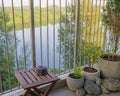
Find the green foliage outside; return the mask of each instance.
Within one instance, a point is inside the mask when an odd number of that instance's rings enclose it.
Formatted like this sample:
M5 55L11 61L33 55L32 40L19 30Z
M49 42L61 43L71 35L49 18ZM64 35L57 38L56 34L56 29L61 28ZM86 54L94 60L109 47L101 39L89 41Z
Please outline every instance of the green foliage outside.
M50 71L56 74L59 74L63 72L63 70L60 70L56 68L55 69L53 68L49 68Z
M119 46L120 31L120 0L108 0L106 5L103 9L103 12L101 13L102 17L102 23L106 26L108 31L109 31L110 34L112 34L109 38L113 37L114 38L110 40L112 41L108 44L114 48L111 48L115 51L111 51L110 49L110 52L116 52L118 50Z
M62 15L61 22L61 26L59 30L58 31L59 34L58 35L59 38L57 39L61 42L59 42L60 44L57 48L59 53L61 54L61 58L62 58L64 59L62 63L63 64L63 68L66 68L66 70L74 68L73 67L73 62L74 54L73 56L74 50L74 39L75 23L75 4L72 4L72 8L69 7L71 6L67 6L65 14Z
M41 8L41 12L40 14L40 9L37 7L35 7L34 10L34 19L35 27L46 26L47 24L47 8ZM54 24L58 23L60 13L59 15L59 7L56 6L55 9L55 22L53 22L54 20L54 14L53 7L49 7L48 12L48 24L52 24L56 23ZM15 27L17 31L18 29L21 30L22 28L22 15L21 15L22 13L20 8L19 7L15 7L14 10L15 23ZM23 7L23 16L24 24L24 28L30 28L30 9L27 7ZM13 24L13 19L12 12L11 8L7 7L5 9L6 14L7 12L8 14L9 19L8 24L11 25ZM64 9L65 8L62 8L62 12ZM40 20L41 18L41 22Z
M92 3L92 0L88 1L90 2L88 4L87 0L83 0L81 4L80 11L81 9L80 22L80 26L81 32L80 30L81 34L80 34L81 36L79 37L83 39L80 41L86 41L86 43L92 43L97 45L98 46L102 47L102 43L101 41L103 38L103 34L104 36L103 31L104 33L103 29L102 31L103 27L100 23L101 22L100 19L100 12L101 10L100 5L99 5ZM99 0L98 2L100 2Z
M88 4L86 0L83 0L80 4L80 13L79 15L80 19L79 23L80 22L78 34L78 48L77 57L78 67L81 64L87 64L93 62L95 62L100 55L102 43L101 40L103 38L103 34L101 33L102 29L103 26L100 26L100 19L99 21L100 15L100 9L99 5L93 5L91 1ZM66 11L67 15L64 15L62 18L62 22L61 26L62 26L59 30L59 34L60 46L58 46L58 51L61 52L61 57L65 59L63 61L64 67L62 68L66 68L66 70L72 69L73 68L74 48L74 41L75 23L75 3L71 6L73 7L68 6L66 9ZM71 17L69 15L70 13ZM61 46L61 50L60 48ZM92 49L93 47L93 51ZM74 3L74 0L73 1ZM95 57L96 56L98 57Z
M11 25L8 24L10 23L8 23L10 19L9 18L7 12L5 15L5 22L7 23L4 23L3 14L2 15L2 10L0 10L0 67L1 65L0 70L0 78L1 76L0 80L1 79L0 81L2 81L0 86L2 86L0 90L0 91L4 90L4 91L17 86L17 83L14 76L14 72L13 74L15 67L14 59L15 57L14 42L13 35L7 31L11 31L12 29ZM6 31L4 28L5 25L3 24L6 24Z

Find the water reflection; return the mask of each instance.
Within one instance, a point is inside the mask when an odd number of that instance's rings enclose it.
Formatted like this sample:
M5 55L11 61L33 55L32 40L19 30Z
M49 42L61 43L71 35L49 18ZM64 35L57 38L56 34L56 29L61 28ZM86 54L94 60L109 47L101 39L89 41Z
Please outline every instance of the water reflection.
M52 68L54 67L53 62L54 62L53 59L54 61L53 56L54 51L55 53L55 68L58 68L59 66L59 53L57 51L57 47L59 43L58 38L58 24L56 24L55 27L55 37L52 36L54 36L53 33L54 35L53 30L53 25L48 25L48 39L47 36L47 26L43 26L41 27L42 29L42 37L41 39L40 33L40 28L35 28L35 39L36 55L36 64L37 66L41 65L41 61L42 63L42 64L46 66L48 65L47 62L47 55L49 55L48 57L49 59L49 67ZM30 29L24 29L25 32L24 33L25 42L26 52L26 62L27 68L32 68L32 63L31 65L32 60L31 47ZM17 52L18 50L18 58L19 60L23 60L24 62L24 56L23 43L22 30L18 30L16 33L17 39L19 40L18 45ZM52 38L55 38L55 50L53 50L54 48L53 49L54 45L53 41L54 39ZM41 58L41 51L40 49L42 48L42 61ZM49 48L47 45L47 38L48 40ZM47 52L47 47L49 50L49 54ZM41 45L41 41L42 39L42 47Z

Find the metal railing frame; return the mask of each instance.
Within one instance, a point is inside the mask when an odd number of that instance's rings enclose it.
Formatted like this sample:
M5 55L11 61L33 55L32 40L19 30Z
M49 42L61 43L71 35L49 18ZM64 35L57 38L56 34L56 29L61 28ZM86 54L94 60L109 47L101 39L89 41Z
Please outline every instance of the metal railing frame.
M81 43L77 41L83 38L79 32L80 27L81 28L83 29L84 25L80 25L80 11L83 11L85 6L81 6L83 7L82 10L80 10L80 2L83 0L75 0L76 4L75 15L75 22L74 39L74 53L71 53L71 48L72 42L71 44L72 39L71 38L72 38L71 33L72 35L72 9L71 10L70 11L71 15L70 20L71 21L70 25L70 39L69 41L70 47L69 51L64 45L64 50L63 54L64 56L64 60L63 64L64 66L64 70L63 74L71 71L71 59L70 55L73 54L74 54L73 62L73 66L76 67L78 64L78 60L77 62L78 56L78 43ZM31 45L32 57L32 61L31 63L33 68L37 67L36 66L36 54L35 37L35 24L34 7L34 0L29 0L30 19L30 31ZM12 21L14 36L14 40L15 56L15 60L16 70L19 70L18 57L17 47L16 36L16 28L15 21L14 4L13 0L11 0L11 7ZM55 7L56 0L52 0L53 4L53 39L52 37L53 43L53 53L52 51L53 57L52 56L53 65L53 70L55 73L56 63L55 58L56 60L55 53L55 47L56 39L55 34L56 36L55 30L56 32L55 26L55 22L56 16L55 11L56 5ZM43 65L43 54L42 33L42 5L41 0L39 0L39 13L40 19L39 23L40 27L40 64ZM24 60L24 69L26 69L26 49L25 45L24 28L25 28L24 23L23 0L19 0L22 2L20 2L21 6L20 5L21 12L20 10L21 15L22 33L23 42ZM47 47L46 51L47 53L46 55L47 65L48 69L50 66L49 55L49 26L48 28L49 20L49 12L48 14L49 9L48 4L49 4L48 0L46 0L46 8L47 8L46 12L47 16L46 15L47 30L46 28L47 34L47 41L46 43ZM8 75L10 91L12 91L11 83L11 75L9 61L9 53L7 47L8 49L7 35L6 38L6 52L8 56L7 57L7 62L6 66L7 66ZM59 0L59 15L60 13L59 27L62 28L62 0ZM59 67L58 65L59 71L59 75L62 74L60 73L62 69L61 66L62 61L61 56L62 51L61 48L61 43L60 41L59 48L60 46L59 59L59 63L58 61ZM6 30L5 13L4 4L4 0L0 0L2 1L2 10L4 18L3 17L4 25L4 31L6 34ZM86 13L90 10L89 7L88 3L91 1L89 0L85 0L88 2L86 3L88 6L86 7L87 11L83 13L87 15L86 16L85 18L83 14L81 21L82 20L84 20L88 19L88 14ZM65 0L65 14L64 12L65 19L64 23L66 24L67 22L67 4L69 0ZM85 39L89 34L91 35L92 26L91 25L90 30L87 29L87 27L85 28L86 32L84 33L85 35ZM68 65L68 70L66 67L66 51L70 52L69 53L69 61L68 59L69 64ZM64 36L64 40L63 41L65 45L66 43L66 38L67 28L67 24L66 26L65 24ZM1 68L0 70L0 90L3 90L3 85L2 87L3 80L2 82ZM105 46L105 38L106 34L104 34L104 38L103 43L100 44L104 46ZM89 41L89 42L93 39L93 41L97 38L92 38L90 36ZM95 26L94 27L94 35L98 35L98 33L95 33ZM92 2L92 12L93 10L93 0L91 0ZM92 21L92 13L90 13L91 19L91 23ZM101 29L99 33L103 34ZM99 11L100 12L101 5L100 4ZM96 5L99 1L96 0ZM101 26L98 23L97 27ZM95 17L97 18L97 16L95 13ZM95 24L96 24L97 20L95 20ZM86 31L90 31L90 33L86 33L88 32ZM71 4L71 8L72 8L72 2ZM101 37L103 35L100 35L100 39ZM59 38L61 41L61 37ZM73 2L72 1L72 0L69 1ZM105 2L105 0L102 1ZM98 19L99 21L101 20L99 19ZM105 28L104 31L106 31ZM96 10L97 12L97 7ZM61 31L60 34L61 35ZM98 40L97 41L98 43Z
M36 66L36 56L35 43L35 33L34 20L34 4L33 0L29 0L30 12L30 22L31 28L30 26L31 31L30 29L31 35L31 42L32 56L32 63L34 69Z

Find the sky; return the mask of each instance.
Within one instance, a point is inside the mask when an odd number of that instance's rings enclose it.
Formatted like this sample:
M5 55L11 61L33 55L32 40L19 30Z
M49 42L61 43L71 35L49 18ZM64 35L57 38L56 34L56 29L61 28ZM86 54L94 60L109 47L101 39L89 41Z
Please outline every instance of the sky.
M6 7L11 6L11 2L12 0L2 0L5 1L4 2L4 6ZM13 0L13 3L14 1L14 6L20 6L20 4L21 0ZM29 0L22 0L23 2L23 6L28 6L29 2ZM46 2L47 0L41 0L41 6L44 7L46 6ZM33 0L34 2L34 6L39 6L39 0ZM48 0L48 3L49 6L53 5L53 0ZM60 5L64 6L65 4L65 0L61 0L61 1L62 4ZM55 5L59 5L59 0L55 0ZM2 3L1 0L0 1L0 5L1 7ZM70 1L72 0L67 0Z
M12 0L4 0L2 1L4 1L4 6L7 7L11 6L11 2ZM14 2L14 6L20 6L20 2L21 0L17 0L13 0L13 2ZM28 6L29 4L29 0L23 0L21 1L23 1L23 6ZM46 2L47 0L41 0L41 5L42 7L46 7ZM34 6L39 6L39 0L33 0L34 2ZM48 0L48 5L50 6L53 5L53 0ZM61 4L63 6L65 6L65 2L66 0L61 0ZM58 5L59 7L59 2L60 0L55 0L55 5ZM96 0L93 0L93 1L94 4L96 4ZM0 6L2 6L2 4L1 0L0 1ZM71 0L67 0L67 3L68 2L72 1ZM98 3L99 3L99 0L98 1ZM92 0L89 0L91 1L92 1ZM100 0L102 1L104 0ZM102 4L103 4L103 3L102 2ZM99 5L99 4L98 4L98 5Z

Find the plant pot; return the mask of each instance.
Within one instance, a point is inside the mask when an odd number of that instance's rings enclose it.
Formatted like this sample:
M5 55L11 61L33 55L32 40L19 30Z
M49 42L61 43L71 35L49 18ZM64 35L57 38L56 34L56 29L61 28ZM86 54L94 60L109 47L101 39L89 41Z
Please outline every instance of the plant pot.
M75 79L69 76L71 75L69 74L66 80L69 90L70 88L72 91L76 91L76 90L81 88L83 86L84 80L84 75L83 77L79 79Z
M97 71L95 72L88 72L84 70L83 73L86 79L88 79L94 81L97 79L95 78L100 78L100 70L95 66L97 65L93 65L92 69L93 68ZM83 67L85 68L84 69L87 67L90 67L87 65Z
M108 77L120 79L120 62L119 61L115 62L117 61L112 61L104 60L103 58L99 58L98 63L98 68L100 69L102 77L105 78L110 78Z

